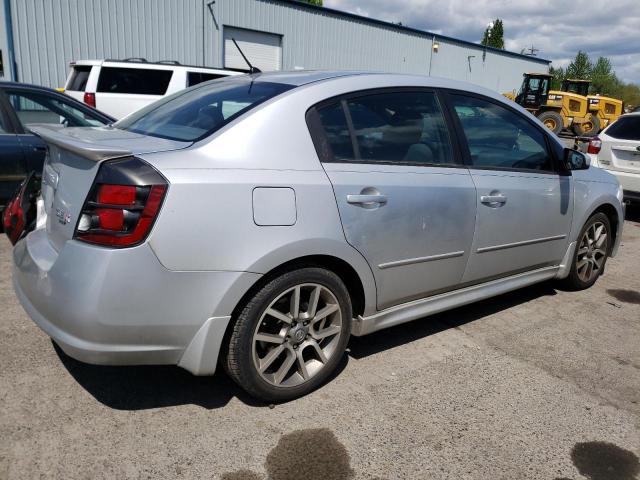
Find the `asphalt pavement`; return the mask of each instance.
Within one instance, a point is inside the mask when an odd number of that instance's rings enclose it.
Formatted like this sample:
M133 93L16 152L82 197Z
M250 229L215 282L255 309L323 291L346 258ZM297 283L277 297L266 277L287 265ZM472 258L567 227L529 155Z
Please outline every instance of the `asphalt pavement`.
M0 479L65 478L179 478L272 480L393 479L549 479L633 480L640 472L640 212L630 209L619 256L608 262L605 274L591 290L568 293L545 283L350 341L349 351L334 378L318 391L301 399L273 407L245 396L221 371L213 377L197 378L176 367L100 367L83 364L65 356L22 310L12 290L10 248L7 238L0 238Z

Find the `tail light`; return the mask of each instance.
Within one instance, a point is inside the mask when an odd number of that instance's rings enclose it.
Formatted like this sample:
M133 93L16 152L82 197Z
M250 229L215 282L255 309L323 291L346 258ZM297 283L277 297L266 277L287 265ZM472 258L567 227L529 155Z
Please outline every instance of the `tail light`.
M593 137L589 142L587 150L587 153L592 154L597 154L601 151L602 141L598 138L600 137Z
M165 179L152 167L141 160L133 157L102 163L84 206L74 234L75 239L94 244L117 247L128 247L138 245L146 239L160 210L168 185Z
M83 98L84 103L91 106L95 108L96 106L96 102L95 93L85 92Z

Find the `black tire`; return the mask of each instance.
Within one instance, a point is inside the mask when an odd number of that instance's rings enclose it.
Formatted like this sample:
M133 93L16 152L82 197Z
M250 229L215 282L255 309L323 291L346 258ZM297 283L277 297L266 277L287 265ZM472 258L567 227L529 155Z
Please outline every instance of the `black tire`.
M563 121L561 114L556 111L552 110L548 110L543 112L538 115L538 119L550 130L556 135L560 133L564 126Z
M586 123L578 124L573 124L572 128L576 136L582 136L589 137L597 135L600 130L600 121L598 117L594 115L592 115L591 121Z
M347 288L339 277L333 272L318 267L307 267L287 272L266 283L246 304L235 319L227 347L226 356L222 361L228 374L238 385L252 396L267 402L283 402L305 395L319 387L335 370L343 356L350 336L352 312L351 300ZM254 361L254 335L267 323L260 325L262 316L282 294L302 284L313 284L326 288L336 300L341 317L340 333L332 347L332 354L318 371L298 385L290 386L276 386L263 377ZM290 368L301 368L297 359ZM305 346L301 344L294 348L303 347L299 349L300 356ZM309 328L309 334L314 325L311 320ZM302 375L292 370L292 375ZM285 344L290 345L290 340L286 340ZM290 330L285 338L290 338ZM288 356L290 352L282 352ZM308 303L305 310L309 310Z
M583 227L578 238L570 272L567 278L563 280L564 287L570 290L582 290L591 287L597 280L604 271L605 265L611 248L612 236L610 223L608 217L602 213L596 213L590 217ZM585 280L584 275L580 275L578 263L581 257L581 247L586 234L595 224L603 224L606 231L606 239L601 249L605 252L601 265L597 270L593 277Z

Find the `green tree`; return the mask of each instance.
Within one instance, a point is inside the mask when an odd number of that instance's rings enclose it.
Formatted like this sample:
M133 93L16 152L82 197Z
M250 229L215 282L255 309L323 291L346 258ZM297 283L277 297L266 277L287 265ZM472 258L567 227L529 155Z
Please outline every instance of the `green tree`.
M603 57L599 57L593 67L590 73L591 87L592 92L604 95L613 95L619 92L622 86L620 81L615 74L610 59Z
M640 106L640 86L636 84L628 83L630 84L621 83L619 91L616 96L622 100L624 104L632 107L636 107Z
M551 84L550 89L555 90L560 90L562 82L566 77L565 70L561 67L557 67L549 66L549 72L552 76Z
M574 60L567 66L565 74L566 78L577 79L589 79L592 71L593 65L591 62L587 53L582 51L578 51Z
M485 30L481 44L487 46L500 49L504 49L504 32L503 23L501 19L497 18L497 19L489 24Z

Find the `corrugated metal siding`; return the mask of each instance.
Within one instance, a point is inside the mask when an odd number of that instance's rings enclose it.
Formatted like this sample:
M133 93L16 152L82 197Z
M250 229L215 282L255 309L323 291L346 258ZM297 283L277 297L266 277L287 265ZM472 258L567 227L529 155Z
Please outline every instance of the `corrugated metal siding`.
M7 36L5 19L4 4L0 2L0 49L2 53L4 67L4 71L0 73L0 80L10 80L10 71L8 49L8 40Z
M15 43L15 53L18 66L18 77L20 81L55 87L63 85L68 71L68 63L73 60L114 58L143 57L152 60L172 59L189 64L202 64L203 0L12 0L11 4Z
M223 33L225 25L282 35L282 69L289 70L297 68L365 70L427 74L469 81L499 91L507 91L519 87L524 72L546 70L546 66L538 61L488 50L483 60L484 48L449 39L436 38L441 48L431 57L433 35L404 29L321 9L315 9L276 0L217 0L208 7L209 0L11 0L19 80L54 87L64 84L70 60L143 57L151 61L170 59L187 64L223 67Z
M374 25L364 20L342 17L316 9L310 9L268 0L217 0L213 7L215 21L209 13L206 23L206 38L212 39L207 45L206 56L213 59L215 66L222 66L222 54L221 43L224 26L239 27L283 35L283 69L288 70L296 68L317 69L339 69L389 71L407 73L427 73L430 53L430 40L420 36L403 32L397 28Z

